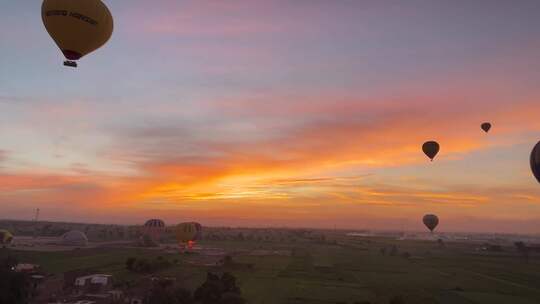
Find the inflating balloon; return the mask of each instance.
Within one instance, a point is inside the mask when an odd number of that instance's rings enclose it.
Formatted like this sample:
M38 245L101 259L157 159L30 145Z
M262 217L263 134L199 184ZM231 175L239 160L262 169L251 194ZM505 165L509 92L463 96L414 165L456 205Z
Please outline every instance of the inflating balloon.
M161 235L165 230L165 223L160 219L151 219L147 221L146 221L143 227L143 236L146 236L150 238L153 242L158 243L161 237Z
M491 123L487 122L481 124L481 129L487 133L488 133L491 128Z
M177 225L175 230L176 236L177 241L181 244L187 244L188 248L192 248L196 240L200 238L202 231L202 227L199 223L193 222L188 222L184 223L181 223Z
M428 141L423 144L422 149L426 156L428 156L432 161L439 151L440 147L438 143L434 141Z
M113 19L109 10L103 2L99 0L44 0L42 6L42 18L45 28L68 60L64 62L64 65L73 67L77 66L76 60L96 50L105 44L111 37L113 30Z
M3 230L0 230L0 245L7 245L11 243L13 239L13 236L9 231L5 230L1 229Z
M530 164L532 172L535 177L540 184L540 140L535 146L532 151L530 157Z
M433 214L426 214L428 215L424 215L423 220L424 225L432 232L437 226L439 222L439 220L437 216Z

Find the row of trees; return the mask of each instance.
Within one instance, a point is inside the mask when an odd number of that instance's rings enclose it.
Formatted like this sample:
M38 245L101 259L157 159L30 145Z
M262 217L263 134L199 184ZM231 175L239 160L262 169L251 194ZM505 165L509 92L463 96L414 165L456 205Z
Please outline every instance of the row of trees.
M208 273L205 282L193 292L184 288L175 286L172 281L164 280L156 282L144 300L144 304L244 304L247 302L242 298L240 289L237 285L236 278L228 272L221 275Z
M388 303L391 304L405 304L405 301L403 297L401 296L395 296L391 298ZM372 302L368 301L356 301L351 304L372 304ZM338 302L335 304L349 304L346 302Z
M173 264L177 262L176 260L172 262L160 256L152 259L141 258L143 259L137 259L133 257L128 258L125 263L127 270L139 273L153 273L169 267Z

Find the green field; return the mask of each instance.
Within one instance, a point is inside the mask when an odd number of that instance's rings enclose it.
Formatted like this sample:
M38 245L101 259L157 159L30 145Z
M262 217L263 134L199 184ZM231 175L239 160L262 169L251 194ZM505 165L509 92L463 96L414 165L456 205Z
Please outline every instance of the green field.
M144 275L129 273L125 268L126 257L153 258L160 255L170 260L178 260L175 265L160 272L159 275L177 277L180 284L193 289L204 280L207 271L230 271L238 278L244 297L251 303L271 304L278 303L353 303L357 301L369 301L373 303L389 303L390 299L397 296L403 297L405 303L521 303L526 304L540 303L540 260L534 257L527 261L516 254L510 246L501 253L479 253L474 250L474 246L465 244L448 244L441 248L434 242L408 241L397 241L385 239L373 239L368 241L351 240L337 244L310 241L289 243L237 241L202 241L201 246L217 247L230 250L234 261L239 264L250 263L255 268L235 267L228 269L216 267L195 266L188 263L195 256L175 254L164 254L156 250L111 248L97 249L81 249L68 252L45 252L11 251L20 261L38 263L46 272L59 275L66 271L85 268L114 275L117 283L134 282ZM244 253L252 249L289 250L292 255L254 256ZM399 250L395 256L381 255L380 248L396 245ZM408 258L401 256L406 252L410 254ZM244 254L234 254L243 250Z

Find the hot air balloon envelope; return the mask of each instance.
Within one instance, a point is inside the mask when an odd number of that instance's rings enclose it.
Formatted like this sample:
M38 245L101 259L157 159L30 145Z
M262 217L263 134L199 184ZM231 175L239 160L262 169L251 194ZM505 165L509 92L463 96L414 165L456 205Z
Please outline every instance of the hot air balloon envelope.
M428 215L424 215L423 220L424 225L432 232L437 226L439 222L439 220L437 216L433 214L426 214Z
M13 235L7 230L2 230L4 229L0 230L0 244L2 245L6 245L11 243L13 239Z
M438 143L434 141L428 141L423 144L422 149L426 156L428 156L432 161L439 151L440 147Z
M487 134L488 132L491 128L491 123L487 122L483 123L481 125L482 130L486 132Z
M42 4L42 18L45 28L68 60L65 65L72 66L76 66L75 61L103 46L111 37L113 30L113 19L109 10L101 0L44 0Z
M532 151L530 157L530 164L532 172L535 177L540 184L540 140L535 146Z
M199 223L193 222L189 222L185 223L177 224L175 232L176 234L176 238L179 243L187 243L195 241L200 238L202 231L202 227Z
M158 219L151 219L147 221L146 222L143 227L143 235L149 237L153 242L158 243L161 237L162 232L165 230L165 224L162 220Z

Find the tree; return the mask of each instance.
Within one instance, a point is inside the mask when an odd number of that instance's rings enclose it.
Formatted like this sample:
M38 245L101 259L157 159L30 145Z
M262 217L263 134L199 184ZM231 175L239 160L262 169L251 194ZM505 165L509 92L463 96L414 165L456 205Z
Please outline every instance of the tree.
M147 247L157 247L158 245L150 236L145 234L145 235L142 236L140 240L142 246Z
M12 267L17 264L17 260L9 256L0 262L0 303L23 304L28 302L29 294L29 283L27 277L23 274L12 271Z
M223 265L227 267L228 266L232 266L234 263L232 257L230 255L226 255L223 260Z
M211 273L207 273L207 280L194 292L194 298L198 303L205 304L242 304L246 302L241 296L240 288L236 284L236 278L229 273L225 273L221 276Z
M177 301L177 304L187 304L194 303L193 297L190 291L186 289L182 288L176 288L174 291L174 296Z
M179 287L174 287L172 282L168 280L160 280L155 283L150 291L144 299L144 304L190 304L194 303L193 298L190 291L186 289Z
M445 247L444 241L443 240L439 238L437 241L438 245L441 247Z
M141 273L152 273L171 266L171 262L163 257L159 256L153 260L145 259L147 258L138 259L131 257L127 259L125 263L128 270Z
M140 272L147 273L152 271L151 266L148 260L144 258L142 259L138 259L135 264L134 266L134 270L138 272Z
M8 256L0 262L0 267L2 270L6 270L9 271L18 264L18 262L16 258L8 254Z
M389 254L391 256L396 256L398 253L398 247L395 245L394 244L391 248L391 250Z
M224 292L229 293L241 294L240 288L236 285L236 279L234 276L227 272L222 275L221 279L221 283L222 283L224 288Z
M194 299L204 304L211 304L218 303L221 299L221 295L223 291L219 281L219 276L209 272L207 274L207 278L205 282L195 291L194 295Z
M529 249L524 242L520 241L516 242L514 244L517 250L523 257L527 262L529 258Z
M390 299L389 304L404 304L405 302L402 296L395 296Z
M224 294L223 295L220 304L245 304L246 302L240 295L232 293L226 293Z
M136 261L136 258L132 257L131 257L127 259L125 265L126 263L126 269L130 270L134 270L134 265Z

